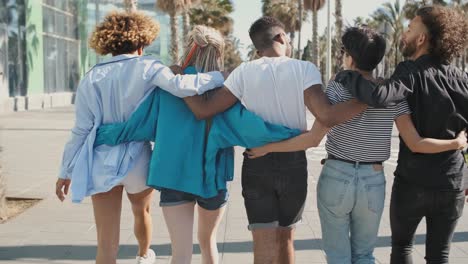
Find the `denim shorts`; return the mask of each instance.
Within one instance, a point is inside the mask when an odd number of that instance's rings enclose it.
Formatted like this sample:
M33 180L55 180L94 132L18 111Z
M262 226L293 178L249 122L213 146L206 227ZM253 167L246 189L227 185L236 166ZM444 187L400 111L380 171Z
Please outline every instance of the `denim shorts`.
M249 223L248 229L280 227L294 227L296 223L301 220L307 194L307 161L304 150L299 152L279 153L271 153L259 158L254 159L250 159L245 155L242 171L242 192Z
M209 198L204 198L193 194L175 190L165 188L161 190L160 197L160 207L171 206L175 206L187 203L195 202L202 208L208 210L216 210L224 206L227 202L228 198L228 194L227 190L223 190L219 191L217 196Z

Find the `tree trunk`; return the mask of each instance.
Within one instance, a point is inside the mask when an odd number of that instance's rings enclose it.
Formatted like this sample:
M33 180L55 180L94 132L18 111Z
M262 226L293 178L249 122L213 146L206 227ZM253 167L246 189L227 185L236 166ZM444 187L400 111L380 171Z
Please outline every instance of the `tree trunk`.
M291 58L295 58L295 56L294 56L296 53L294 49L294 48L295 32L293 31L294 32L290 32L290 37L291 53Z
M467 52L466 54L467 49L464 49L462 55L461 67L463 71L466 71L466 62Z
M175 13L171 13L170 16L171 36L171 53L172 63L177 63L178 59L179 59L178 48L178 20Z
M301 30L302 30L303 14L303 0L298 0L299 4L299 23L298 38L297 59L301 59L302 54L301 39L302 35Z
M312 54L311 52L312 62L316 65L318 65L318 16L317 11L313 11L312 14L312 30L313 28L312 37Z
M336 74L341 68L342 61L342 57L340 49L340 45L341 41L343 24L342 15L342 5L341 0L335 0L335 20L336 18L335 27L335 37L333 53L335 58L335 64L333 68L334 70L334 74Z
M390 77L392 73L391 70L391 60L390 56L386 56L385 63L385 77L388 78Z
M183 33L184 43L186 43L190 30L190 20L189 11L187 10L183 12Z

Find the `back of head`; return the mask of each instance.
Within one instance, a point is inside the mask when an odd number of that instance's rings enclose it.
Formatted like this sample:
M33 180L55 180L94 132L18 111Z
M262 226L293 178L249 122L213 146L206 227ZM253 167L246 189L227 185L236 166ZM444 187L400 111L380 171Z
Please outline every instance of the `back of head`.
M101 55L105 55L110 54L114 55L126 54L134 52L140 48L143 48L151 44L158 35L160 29L159 24L150 17L141 12L137 11L131 12L113 11L105 16L104 21L98 24L95 28L89 40L89 46Z
M455 9L441 6L430 6L421 8L417 11L416 15L420 17L428 32L429 44L430 48L429 52L439 63L448 64L456 57L460 55L461 51L466 48L468 31L468 22L465 16L456 10Z
M210 27L200 25L196 25L190 33L185 44L185 51L180 63L182 65L186 64L195 66L198 71L219 71L224 69L224 55L225 39L219 31Z
M352 58L357 68L364 71L371 71L375 69L382 59L385 54L386 48L386 42L383 36L366 26L360 26L358 27L350 27L346 29L342 37L342 42L344 49Z
M249 35L256 49L260 51L270 48L273 46L275 36L277 35L278 29L284 30L284 25L278 20L272 17L265 16L255 21L251 26L249 30Z

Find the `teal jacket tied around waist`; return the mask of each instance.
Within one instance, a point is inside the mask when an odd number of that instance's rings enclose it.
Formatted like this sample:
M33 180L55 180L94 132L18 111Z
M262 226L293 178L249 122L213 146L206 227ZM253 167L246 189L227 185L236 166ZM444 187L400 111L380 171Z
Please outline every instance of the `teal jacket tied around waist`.
M239 146L251 148L286 139L298 135L301 131L268 123L238 103L226 111L213 117L210 131L206 137L206 122L202 120L197 120L183 100L157 88L149 94L126 122L103 125L98 129L94 146L105 144L110 146L132 141L151 141L155 142L150 164L150 171L147 181L147 185L157 189L167 188L194 194L206 198L217 196L219 190L225 190L227 181L233 180L234 168L234 153L233 146ZM187 68L186 73L194 73L194 68Z

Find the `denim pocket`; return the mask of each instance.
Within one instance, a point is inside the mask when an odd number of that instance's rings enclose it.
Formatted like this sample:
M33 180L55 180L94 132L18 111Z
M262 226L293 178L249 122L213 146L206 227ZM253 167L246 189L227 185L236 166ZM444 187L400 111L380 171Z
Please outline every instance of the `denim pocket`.
M385 201L385 188L386 184L384 181L383 183L366 185L367 198L368 202L368 209L373 212L376 213L381 213L384 207Z
M344 199L350 180L342 179L333 175L335 173L340 173L333 169L328 167L324 167L317 186L317 196L320 201L326 206L335 207L341 205Z

